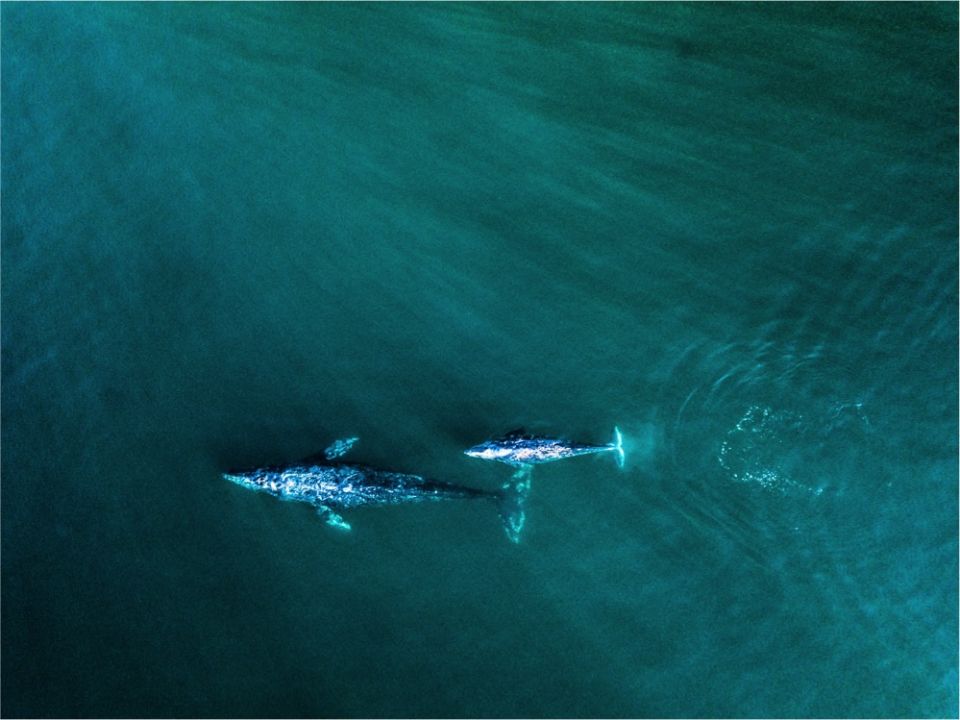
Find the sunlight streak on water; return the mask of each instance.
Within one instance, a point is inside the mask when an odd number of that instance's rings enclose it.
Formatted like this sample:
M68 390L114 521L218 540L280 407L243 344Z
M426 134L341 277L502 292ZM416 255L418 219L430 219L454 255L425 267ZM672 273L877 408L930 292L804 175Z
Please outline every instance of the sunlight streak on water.
M956 716L957 412L956 6L948 4L295 4L2 4L3 603L4 715L447 716L451 717ZM222 483L224 469L301 459L350 434L362 438L349 460L496 490L511 472L463 457L465 447L518 426L603 444L616 424L623 432L627 466L620 471L606 454L538 466L519 545L474 508L434 506L350 513L351 533L330 533L315 516Z

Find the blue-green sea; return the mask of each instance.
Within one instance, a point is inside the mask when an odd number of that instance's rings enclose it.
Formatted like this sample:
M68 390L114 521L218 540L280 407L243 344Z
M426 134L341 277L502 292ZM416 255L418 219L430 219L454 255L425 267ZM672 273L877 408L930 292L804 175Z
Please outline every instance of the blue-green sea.
M2 639L0 712L6 717L958 717L958 5L954 3L183 4L5 3L0 8L2 139ZM491 503L449 502L344 511L352 532L328 528L310 507L251 492L221 479L224 470L297 461L346 436L359 436L354 462L495 490L513 469L465 456L463 449L517 427L594 444L609 442L616 424L626 437L626 468L599 454L536 467L520 543L509 542Z

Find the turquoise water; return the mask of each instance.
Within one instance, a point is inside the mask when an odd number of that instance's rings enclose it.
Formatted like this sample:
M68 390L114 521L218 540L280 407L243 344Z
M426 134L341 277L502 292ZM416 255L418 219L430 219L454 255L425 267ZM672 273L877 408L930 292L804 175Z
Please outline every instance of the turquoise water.
M2 713L7 716L917 716L958 716L957 5L951 4L260 5L2 4ZM537 468L521 544L507 542L492 506L467 502L351 511L348 536L325 527L310 509L244 491L218 477L225 468L294 460L358 434L357 461L486 488L498 487L510 469L462 456L462 449L517 426L605 443L617 423L627 436L627 469L619 471L609 457L582 457Z

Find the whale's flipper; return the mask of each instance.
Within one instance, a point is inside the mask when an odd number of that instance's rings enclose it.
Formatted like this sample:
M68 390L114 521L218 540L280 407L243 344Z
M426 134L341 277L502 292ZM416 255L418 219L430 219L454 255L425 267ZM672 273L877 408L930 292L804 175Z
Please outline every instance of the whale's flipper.
M350 531L352 526L338 514L334 512L328 507L324 505L319 505L317 508L317 513L328 525L344 531Z
M358 441L359 437L352 437L344 439L337 439L334 443L324 450L324 455L327 460L332 460L346 454Z
M530 489L531 466L524 466L517 470L508 482L503 485L498 501L500 516L503 523L505 532L510 540L515 543L519 542L521 532L525 522L525 501Z
M511 480L503 486L505 487L521 483L526 483L526 489L529 490L530 484L530 480L533 469L533 465L526 463L517 463L512 466L517 468L516 472L511 476Z

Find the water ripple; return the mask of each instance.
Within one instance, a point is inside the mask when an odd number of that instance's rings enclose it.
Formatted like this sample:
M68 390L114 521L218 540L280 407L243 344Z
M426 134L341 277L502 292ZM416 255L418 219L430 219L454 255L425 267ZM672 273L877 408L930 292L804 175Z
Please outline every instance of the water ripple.
M688 347L664 386L660 409L665 438L664 472L671 478L668 486L674 508L717 542L733 542L745 555L765 565L784 563L783 551L811 524L820 524L823 500L838 501L850 492L868 492L879 480L877 473L857 471L870 465L869 456L878 439L870 420L873 392L857 378L856 368L832 347L799 331L790 336L779 327L766 328L765 337L752 342L714 345L705 342Z

